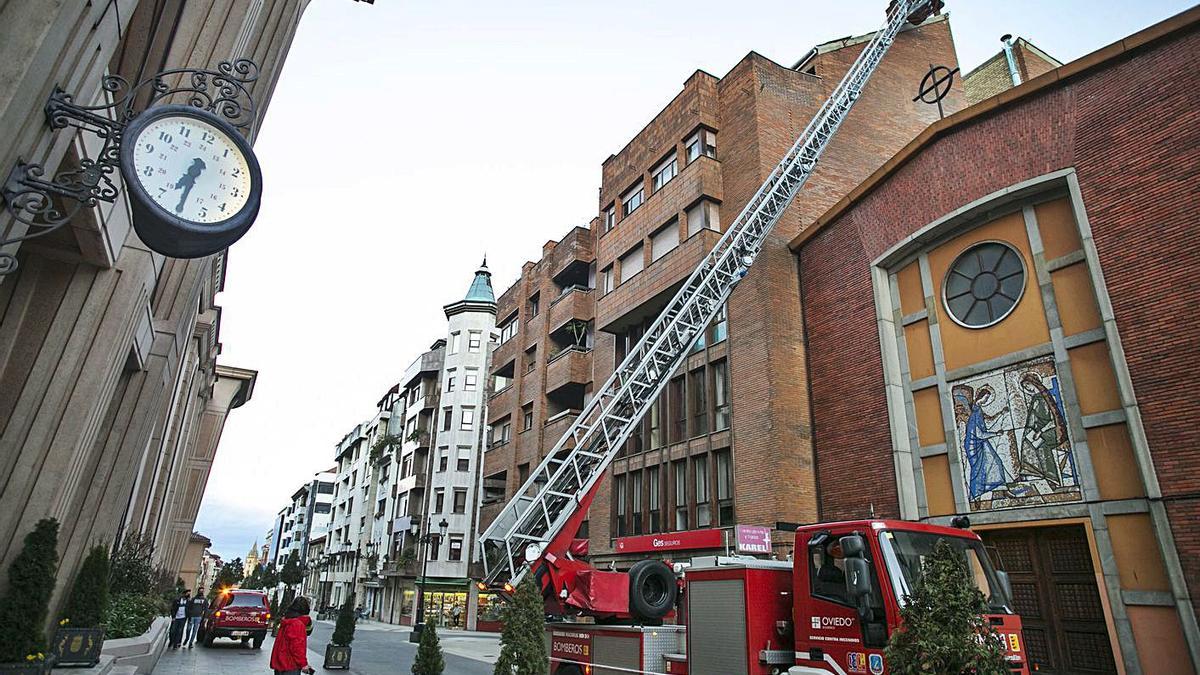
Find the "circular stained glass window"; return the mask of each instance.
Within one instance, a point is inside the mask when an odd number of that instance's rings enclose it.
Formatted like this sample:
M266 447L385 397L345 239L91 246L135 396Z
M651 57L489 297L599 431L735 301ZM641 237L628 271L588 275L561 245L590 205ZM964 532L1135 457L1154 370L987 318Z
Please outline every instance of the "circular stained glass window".
M993 325L1011 313L1021 298L1025 287L1025 267L1021 256L1013 247L1000 242L990 241L977 244L962 252L951 266L944 281L943 297L946 310L957 323L970 328L981 328Z

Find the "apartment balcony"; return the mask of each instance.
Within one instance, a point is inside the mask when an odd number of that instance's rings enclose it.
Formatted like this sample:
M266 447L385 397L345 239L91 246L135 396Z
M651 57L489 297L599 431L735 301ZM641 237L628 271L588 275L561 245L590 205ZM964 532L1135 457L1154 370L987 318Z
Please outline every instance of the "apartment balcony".
M559 440L579 415L581 411L576 409L569 409L561 412L547 419L544 425L544 442L547 452Z
M661 258L647 265L644 270L627 280L623 280L619 286L596 301L596 328L607 332L618 333L649 318L656 317L676 291L715 245L721 236L720 232L708 229L697 232Z
M520 349L518 345L522 336L525 332L526 328L522 327L515 336L511 338L504 343L497 346L492 353L491 362L494 369L497 370L515 360Z
M563 285L574 283L577 276L581 273L586 280L588 266L595 258L591 232L588 228L576 227L557 243L549 258L551 276L557 282Z
M585 321L591 321L595 316L594 291L584 286L571 286L564 290L562 294L553 300L549 308L549 329L552 334L561 329L572 320Z
M583 387L592 380L592 353L590 349L579 347L569 347L552 356L546 366L545 385L545 392L550 395L564 388L572 386Z
M492 395L488 401L488 424L492 424L497 420L507 415L515 415L517 404L516 392L517 388L512 382L508 386Z
M505 505L504 501L497 502L481 505L480 510L479 530L482 532L499 516Z

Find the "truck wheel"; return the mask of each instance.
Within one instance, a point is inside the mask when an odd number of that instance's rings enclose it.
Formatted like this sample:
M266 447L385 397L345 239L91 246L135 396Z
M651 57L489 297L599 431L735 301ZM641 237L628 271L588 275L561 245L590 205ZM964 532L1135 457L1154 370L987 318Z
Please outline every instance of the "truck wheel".
M254 649L261 649L262 646L265 640L266 632L262 632L256 634L252 639L252 644Z
M630 593L629 603L631 614L637 619L654 620L662 618L673 608L677 589L673 572L665 563L655 560L643 560L634 564L629 573Z

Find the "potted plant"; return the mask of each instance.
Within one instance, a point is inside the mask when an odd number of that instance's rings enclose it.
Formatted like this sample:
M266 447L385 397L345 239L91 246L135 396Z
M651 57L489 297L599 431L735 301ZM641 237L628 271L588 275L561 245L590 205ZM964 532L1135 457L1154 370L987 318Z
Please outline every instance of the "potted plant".
M47 656L44 631L50 599L54 588L57 563L57 546L58 522L53 519L43 519L26 535L22 550L9 566L7 591L0 599L0 673L7 675L40 675L51 671L53 658Z
M543 599L531 575L527 575L517 587L511 601L504 605L501 613L504 624L500 641L501 650L495 667L495 673L519 673L523 675L547 675L549 666L545 640L545 619Z
M436 629L432 624L427 624L422 631L417 653L410 671L415 675L442 675L445 667L444 657Z
M336 624L330 643L326 647L323 667L327 669L349 669L351 654L351 649L350 645L353 640L356 623L355 606L355 594L352 592L340 608Z
M51 645L51 651L57 666L72 665L94 666L98 663L105 636L104 622L109 600L109 554L105 546L95 545L81 565Z

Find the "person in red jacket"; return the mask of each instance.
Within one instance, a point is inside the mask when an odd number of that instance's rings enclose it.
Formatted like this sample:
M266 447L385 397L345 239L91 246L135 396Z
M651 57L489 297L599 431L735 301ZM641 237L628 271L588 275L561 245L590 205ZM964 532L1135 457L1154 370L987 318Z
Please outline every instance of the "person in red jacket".
M308 599L299 595L292 602L280 623L279 630L274 642L271 654L270 665L276 675L299 675L303 673L310 675L316 672L307 662L307 633L311 620L309 616L310 607Z

